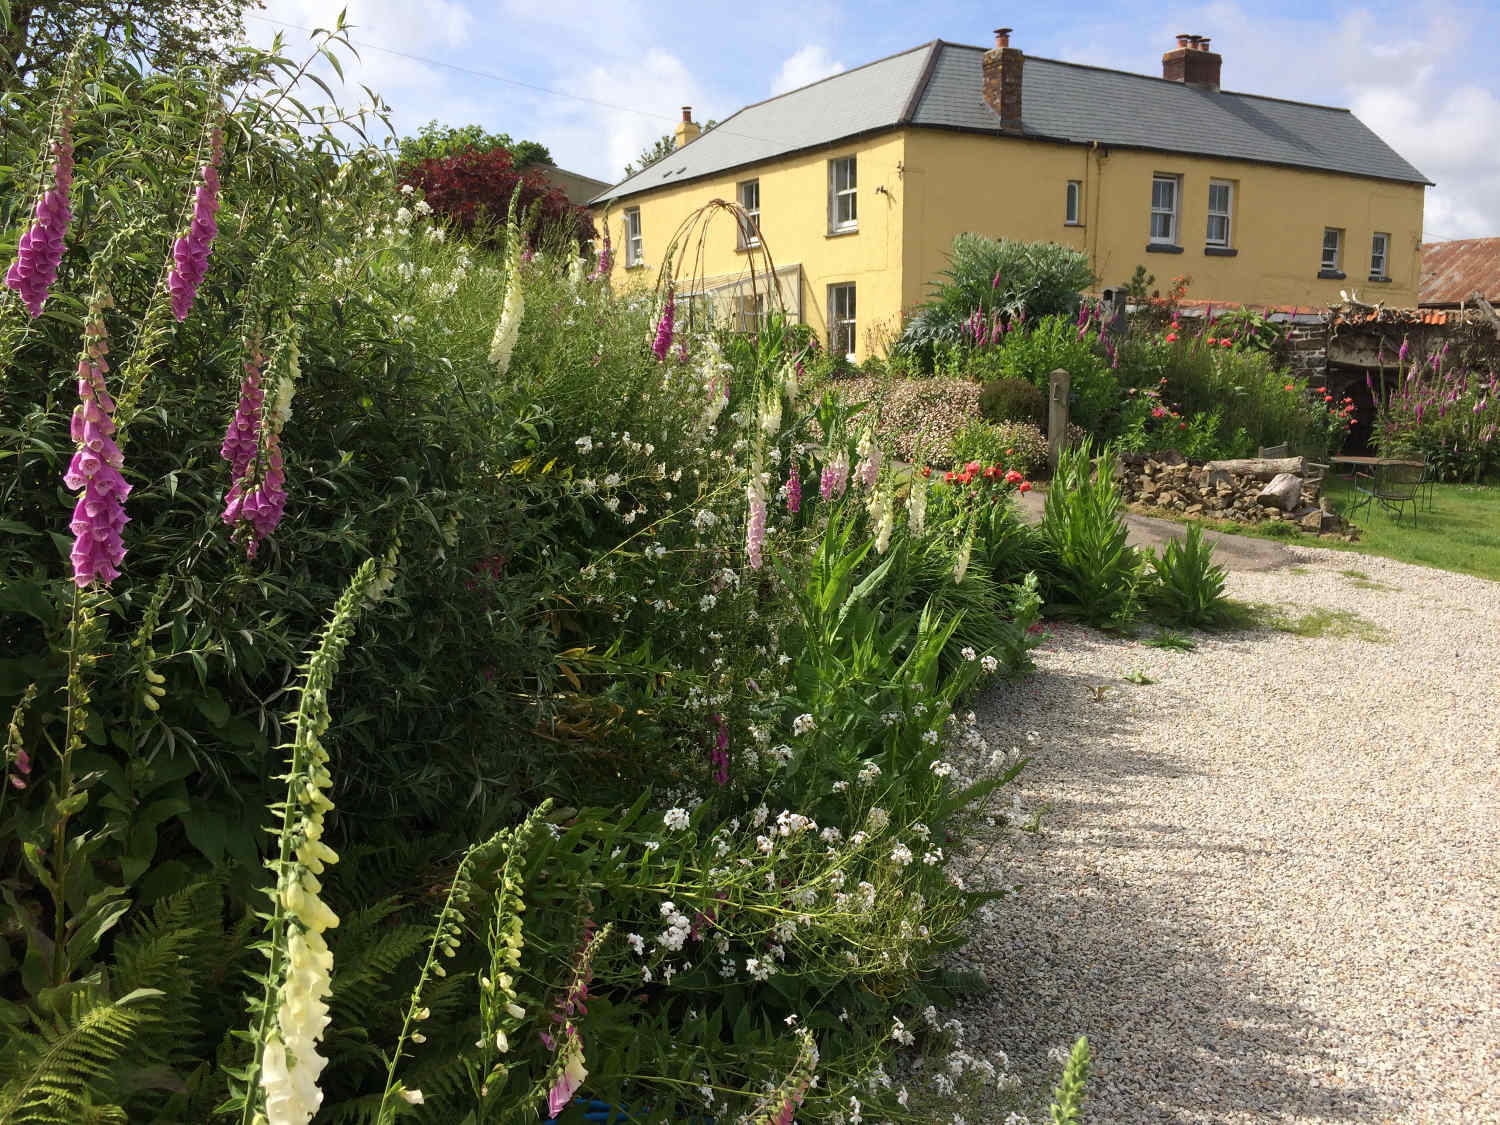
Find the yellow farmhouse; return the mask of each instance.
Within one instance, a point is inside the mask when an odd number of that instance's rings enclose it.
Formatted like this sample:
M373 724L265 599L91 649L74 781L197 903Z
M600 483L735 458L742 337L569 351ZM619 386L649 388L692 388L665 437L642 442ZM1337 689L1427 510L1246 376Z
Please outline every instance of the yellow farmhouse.
M1348 288L1389 305L1417 304L1425 178L1347 110L1220 90L1221 58L1203 37L1183 35L1163 58L1160 78L1024 56L1001 28L992 50L935 41L742 109L704 133L685 107L676 152L601 194L592 202L616 249L612 278L617 288L654 282L674 233L693 212L715 198L738 203L756 224L748 232L722 217L710 226L706 243L692 246L692 274L705 291L729 296L741 314L765 311L764 297L748 293L749 262L762 269L761 241L774 259L781 304L853 358L879 351L943 269L954 234L965 232L1062 243L1085 251L1102 286L1123 284L1143 264L1162 288L1177 274L1191 275L1193 296L1246 304L1328 305Z

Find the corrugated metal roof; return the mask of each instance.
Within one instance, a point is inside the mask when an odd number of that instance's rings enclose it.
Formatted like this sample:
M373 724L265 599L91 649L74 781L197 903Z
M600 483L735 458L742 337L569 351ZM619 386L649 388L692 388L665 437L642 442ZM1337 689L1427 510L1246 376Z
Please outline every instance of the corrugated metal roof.
M1165 79L1027 56L1022 74L1022 132L1034 137L1241 159L1422 184L1431 182L1347 110L1236 93L1209 91ZM951 44L938 40L744 108L679 151L596 197L597 203L722 172L855 136L907 124L998 134L1000 121L982 97L982 48Z
M1416 183L1430 182L1348 110L1225 91L1212 91L1160 78L1027 56L1022 71L1022 133L1043 137L1266 162ZM999 119L982 97L982 48L945 44L915 111L913 124L999 132Z
M1458 304L1477 291L1490 302L1500 302L1500 237L1426 243L1422 245L1422 273L1419 291L1419 304Z

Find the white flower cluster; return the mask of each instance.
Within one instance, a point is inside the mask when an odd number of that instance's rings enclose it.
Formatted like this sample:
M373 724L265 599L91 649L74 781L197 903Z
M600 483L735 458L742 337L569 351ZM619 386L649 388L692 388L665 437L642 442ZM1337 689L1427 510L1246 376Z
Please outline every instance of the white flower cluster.
M795 718L793 722L793 732L794 736L800 736L809 732L815 729L815 721L813 716L809 713L803 713Z
M510 272L500 320L497 325L492 339L489 360L499 375L505 375L508 371L514 348L518 340L521 322L524 315L524 301L518 260Z
M691 932L691 924L687 916L678 910L675 904L671 900L661 903L660 912L667 922L667 928L657 937L657 944L669 951L676 952L682 949Z
M687 829L690 825L690 817L688 811L678 806L667 811L663 817L666 828L671 831L681 831Z

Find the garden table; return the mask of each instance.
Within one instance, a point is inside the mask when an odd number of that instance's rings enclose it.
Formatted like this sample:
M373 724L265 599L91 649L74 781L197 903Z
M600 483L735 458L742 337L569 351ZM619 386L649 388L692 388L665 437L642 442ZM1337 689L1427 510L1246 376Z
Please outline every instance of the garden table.
M1362 468L1369 469L1379 466L1406 465L1423 466L1423 461L1415 460L1362 455L1340 455L1328 458L1336 466L1341 464L1350 466L1351 474Z

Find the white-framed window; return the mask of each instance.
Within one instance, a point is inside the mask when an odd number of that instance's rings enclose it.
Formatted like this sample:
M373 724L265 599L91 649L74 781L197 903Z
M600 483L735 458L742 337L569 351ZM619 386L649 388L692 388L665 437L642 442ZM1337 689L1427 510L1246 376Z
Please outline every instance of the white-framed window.
M1070 180L1066 184L1065 225L1081 225L1082 203L1082 182Z
M1156 244L1177 245L1179 203L1181 180L1179 175L1158 173L1153 176L1149 241Z
M737 186L738 203L744 213L739 234L739 248L744 249L760 246L760 195L758 178L741 182Z
M831 352L844 355L851 363L855 358L856 322L856 301L855 284L845 283L828 286L828 304L829 344Z
M1321 259L1321 270L1331 272L1338 272L1341 268L1342 238L1343 234L1342 229L1332 228L1325 228L1323 236Z
M640 212L638 206L624 210L625 244L625 267L641 266L644 262Z
M858 223L857 208L857 167L855 155L829 161L829 233L841 233L857 230Z
M1370 271L1371 278L1385 278L1389 276L1389 251L1390 237L1388 233L1377 232L1373 235Z
M1232 226L1233 191L1234 185L1226 181L1211 180L1209 184L1206 235L1206 246L1227 249L1231 246Z

